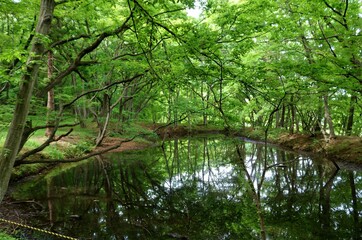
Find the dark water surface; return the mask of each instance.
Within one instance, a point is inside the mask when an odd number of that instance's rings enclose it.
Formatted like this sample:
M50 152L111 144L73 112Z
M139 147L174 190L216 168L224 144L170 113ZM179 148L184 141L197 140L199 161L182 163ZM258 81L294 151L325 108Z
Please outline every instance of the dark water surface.
M170 140L161 147L124 153L110 154L80 163L63 165L44 176L40 176L32 181L16 186L11 195L17 201L33 200L37 203L33 213L32 225L82 239L260 239L263 229L267 239L361 239L362 172L342 170L337 171L334 165L327 161L315 160L275 148L236 139L221 137L212 138L194 138ZM58 239L45 235L37 234L37 239Z

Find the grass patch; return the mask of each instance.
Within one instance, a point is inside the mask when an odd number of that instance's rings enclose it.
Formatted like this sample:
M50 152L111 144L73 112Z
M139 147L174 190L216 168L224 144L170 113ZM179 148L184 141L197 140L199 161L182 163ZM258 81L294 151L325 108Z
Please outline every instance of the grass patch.
M38 173L42 170L46 168L49 165L47 164L42 164L38 163L40 164L27 164L21 165L13 169L11 178L14 180L19 179L24 177L33 175Z
M72 145L64 149L64 158L73 158L82 156L85 154L90 152L94 146L94 144L90 142L84 141L80 141L82 142L78 142L76 145Z
M129 122L123 124L121 129L118 129L118 130L111 126L110 127L108 131L108 136L111 137L118 137L126 139L129 139L134 137L138 135L143 135L141 138L139 137L135 139L135 141L140 142L144 142L153 141L157 139L158 139L158 137L156 133L152 130L138 123L133 123Z
M0 239L3 240L15 240L17 239L5 233L0 231Z
M242 133L245 137L257 140L263 140L265 136L265 132L264 129L258 128L246 128Z

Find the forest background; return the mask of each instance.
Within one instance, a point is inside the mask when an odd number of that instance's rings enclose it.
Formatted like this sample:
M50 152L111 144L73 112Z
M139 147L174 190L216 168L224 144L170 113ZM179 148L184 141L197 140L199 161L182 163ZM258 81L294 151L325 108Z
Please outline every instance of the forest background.
M321 136L327 142L339 136L361 136L362 131L361 22L361 0L320 0L316 1L298 0L255 1L239 0L230 1L224 0L195 1L189 0L114 0L106 1L58 0L0 1L1 27L0 72L0 141L2 146L0 157L0 202L5 195L14 165L39 162L31 157L52 147L52 143L75 134L84 134L89 129L98 129L92 141L79 143L76 150L65 155L55 151L49 153L43 162L55 162L68 157L77 158L78 151L84 153L94 146L101 146L106 136L122 136L132 134L131 139L143 131L135 127L136 123L185 125L190 129L195 126L216 126L226 131L251 129L266 134L271 129L292 134L301 133L311 136ZM201 15L194 17L188 15L187 9L193 9L197 5L202 11ZM43 142L31 143L31 137L44 135L44 129L46 137ZM107 152L120 144L101 150Z

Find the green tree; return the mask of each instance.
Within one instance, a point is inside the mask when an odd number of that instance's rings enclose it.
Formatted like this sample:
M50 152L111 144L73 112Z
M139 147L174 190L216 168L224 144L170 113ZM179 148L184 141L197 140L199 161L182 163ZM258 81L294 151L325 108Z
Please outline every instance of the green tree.
M41 58L44 50L44 38L49 33L56 1L52 0L41 0L40 11L35 32L36 35L33 41L29 56L22 79L21 84L17 98L17 101L12 122L9 129L6 140L0 154L0 202L3 198L7 189L11 173L16 157L18 153L30 105L30 101L34 87L35 82L37 81Z

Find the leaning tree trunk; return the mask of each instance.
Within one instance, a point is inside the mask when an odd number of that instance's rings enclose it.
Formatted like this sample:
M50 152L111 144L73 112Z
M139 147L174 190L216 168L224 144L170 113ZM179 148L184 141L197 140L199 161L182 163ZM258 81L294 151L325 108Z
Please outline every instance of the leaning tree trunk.
M44 44L42 44L41 36L34 39L30 53L26 65L26 71L23 76L17 97L17 101L11 124L9 128L5 142L0 154L0 202L2 201L7 190L13 166L14 166L15 159L19 149L29 109L34 86L38 76L39 66L39 62L41 59L44 52ZM40 35L46 35L49 33L55 5L55 0L41 0L40 11L36 29L36 33L35 36Z

